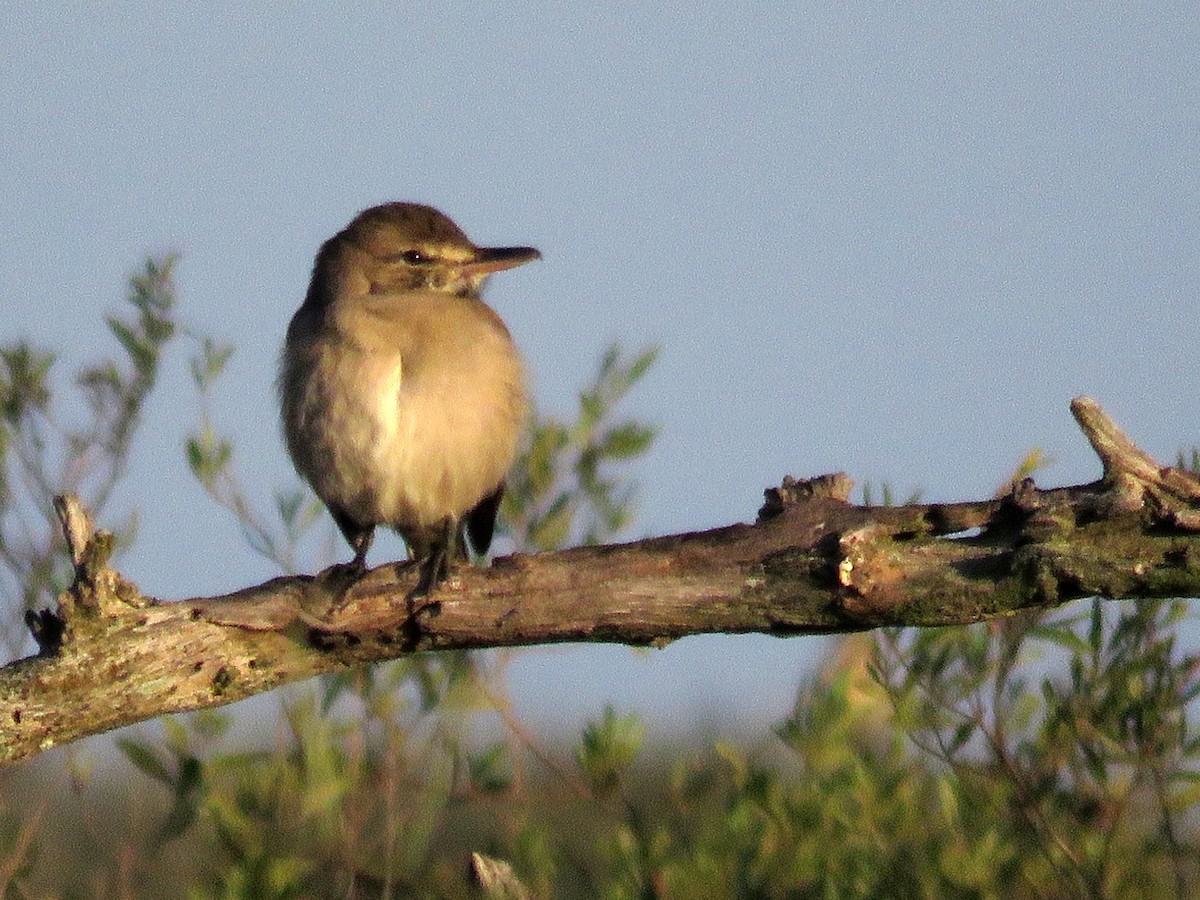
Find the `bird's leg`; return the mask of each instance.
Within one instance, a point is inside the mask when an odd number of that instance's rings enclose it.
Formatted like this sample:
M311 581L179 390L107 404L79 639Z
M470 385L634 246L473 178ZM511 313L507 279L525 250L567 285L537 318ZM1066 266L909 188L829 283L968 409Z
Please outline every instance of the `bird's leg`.
M332 595L333 599L325 614L334 618L349 602L352 589L366 572L366 557L372 542L375 528L373 525L365 526L360 525L342 511L331 507L330 511L341 532L354 551L354 557L350 562L334 564L318 575L318 579Z
M420 580L409 596L410 600L426 597L434 589L448 576L452 560L460 538L457 518L451 516L446 518L442 524L440 535L426 544L426 552L423 556Z
M366 557L373 540L374 529L370 529L357 536L350 544L355 551L355 555L350 564L360 575L366 568Z
M374 525L362 526L340 510L331 508L331 513L342 534L355 552L353 560L346 565L347 573L356 577L361 576L366 571L366 557L372 543L375 529Z

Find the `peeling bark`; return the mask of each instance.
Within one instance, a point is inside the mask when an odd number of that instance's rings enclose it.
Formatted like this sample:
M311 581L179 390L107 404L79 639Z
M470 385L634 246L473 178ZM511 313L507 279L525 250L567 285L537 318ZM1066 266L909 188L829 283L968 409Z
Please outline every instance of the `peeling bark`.
M354 580L339 566L312 576L282 577L224 596L167 602L145 597L109 565L112 535L96 530L75 498L55 498L75 569L74 585L60 596L58 607L26 617L42 652L0 668L0 764L14 763L57 745L166 713L221 705L303 678L417 651L597 641L659 646L685 635L713 632L795 635L858 631L885 625L932 626L969 623L1091 596L1119 599L1200 596L1200 478L1184 470L1160 466L1125 437L1093 400L1076 398L1071 410L1103 463L1103 479L1090 484L1041 491L1027 478L999 498L967 503L872 507L849 504L850 479L840 474L770 488L756 523L619 544L500 558L488 569L462 568L426 600L409 601L418 573L407 563L387 563Z

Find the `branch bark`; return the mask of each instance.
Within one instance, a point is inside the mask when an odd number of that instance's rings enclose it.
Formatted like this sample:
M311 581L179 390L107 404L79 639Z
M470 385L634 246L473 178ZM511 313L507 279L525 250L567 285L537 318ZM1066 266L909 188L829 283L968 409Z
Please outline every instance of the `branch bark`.
M840 474L770 488L756 523L627 543L497 559L489 569L462 568L431 597L415 605L407 599L418 575L408 563L387 563L354 580L339 566L315 575L279 578L226 596L165 602L146 597L108 565L112 535L95 530L76 499L55 499L75 568L75 580L57 606L26 617L42 652L0 668L0 765L17 762L60 744L166 713L221 705L303 678L417 651L593 641L659 646L683 636L707 632L759 632L791 636L857 631L885 625L928 626L959 624L1055 606L1089 595L1113 599L1200 596L1200 479L1188 471L1160 466L1128 440L1093 400L1076 398L1071 410L1103 463L1103 479L1089 484L1041 491L1027 478L998 498L969 503L866 507L847 503L852 482Z

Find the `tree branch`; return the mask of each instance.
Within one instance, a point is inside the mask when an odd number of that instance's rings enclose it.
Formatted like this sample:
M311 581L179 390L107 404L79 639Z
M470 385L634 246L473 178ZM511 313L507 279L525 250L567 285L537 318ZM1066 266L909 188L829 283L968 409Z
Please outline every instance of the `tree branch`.
M53 746L166 713L221 705L303 678L417 651L590 641L659 646L684 635L711 632L755 632L790 635L859 631L883 625L930 626L967 623L1094 596L1113 599L1200 596L1200 479L1185 470L1160 467L1123 435L1093 400L1077 398L1071 410L1104 464L1104 478L1091 484L1041 491L1027 478L1001 498L969 503L866 507L848 504L851 480L838 474L770 489L756 523L627 543L500 558L488 569L461 568L433 596L415 604L407 599L418 578L409 563L388 563L353 581L340 566L315 575L280 578L226 596L169 602L147 598L108 565L112 536L93 527L76 499L58 497L56 505L75 567L75 583L59 597L59 607L26 616L42 653L0 668L0 764L17 762Z

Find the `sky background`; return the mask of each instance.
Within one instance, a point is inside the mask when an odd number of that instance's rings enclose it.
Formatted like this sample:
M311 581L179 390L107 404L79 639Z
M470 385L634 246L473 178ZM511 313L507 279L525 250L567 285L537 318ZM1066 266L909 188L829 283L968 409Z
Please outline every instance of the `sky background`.
M624 411L661 426L661 439L636 473L643 486L635 537L752 521L767 485L836 470L933 501L988 496L1034 446L1056 461L1038 477L1044 486L1093 480L1100 468L1067 410L1073 395L1093 395L1143 448L1165 462L1196 442L1200 211L1200 21L1193 4L919 3L188 3L4 4L0 12L0 292L0 341L25 336L60 352L62 379L114 344L101 322L121 305L128 274L150 253L177 249L183 320L238 348L216 393L215 424L237 441L237 464L252 497L263 505L295 479L280 439L272 385L278 350L320 244L369 204L405 198L443 208L480 244L535 244L545 259L493 279L487 294L525 351L539 408L568 417L607 343L662 346L662 357ZM518 709L536 727L576 726L609 703L646 712L659 731L712 722L732 731L760 727L787 714L799 679L829 646L816 638L714 637L687 639L655 653L616 647L559 647L522 652L509 685ZM148 411L131 472L111 512L140 511L141 537L118 565L150 595L173 599L226 592L276 575L189 476L181 447L198 414L184 347L176 346ZM378 542L372 563L400 556L399 542Z

